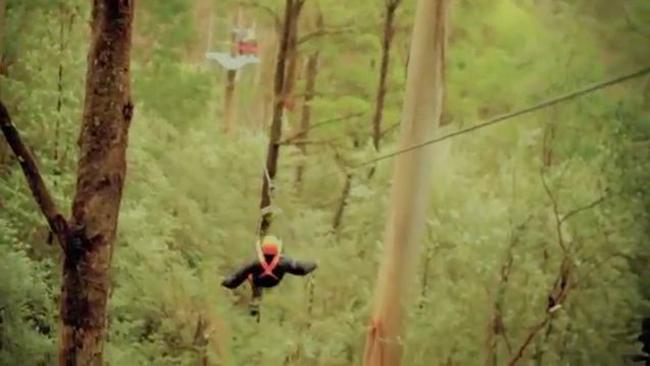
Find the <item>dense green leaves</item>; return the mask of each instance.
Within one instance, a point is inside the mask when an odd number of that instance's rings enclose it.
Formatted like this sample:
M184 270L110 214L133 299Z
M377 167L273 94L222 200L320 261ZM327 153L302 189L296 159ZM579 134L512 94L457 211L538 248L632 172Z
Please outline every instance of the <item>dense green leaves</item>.
M371 180L366 168L354 170L350 167L374 157L370 123L379 65L383 2L306 1L299 34L314 32L316 15L321 12L327 33L300 44L300 55L321 52L311 123L350 116L310 130L307 157L291 144L282 146L273 204L278 209L271 232L283 238L289 256L316 260L320 267L311 278L289 278L264 296L261 325L247 315L248 286L232 292L219 287L220 280L244 260L252 259L267 135L259 130L263 95L272 89L272 70L248 68L238 76L239 131L231 136L220 136L223 70L203 60L204 49L222 48L239 2L173 1L140 1L133 52L135 116L129 140L127 181L115 250L106 360L115 365L194 365L205 356L214 365L348 365L359 363L382 241L392 166L390 159L377 164ZM549 295L559 275L564 256L560 239L572 264L572 287L561 307L527 347L521 364L621 365L622 356L641 349L632 339L649 307L648 238L650 162L647 80L633 80L588 96L435 145L436 165L427 227L405 341L407 365L506 364L528 336L532 326L545 319ZM440 129L444 134L640 65L650 59L645 38L648 10L644 1L627 1L624 9L611 1L483 1L454 1L449 42L447 113L451 124ZM80 120L88 31L86 2L7 1L3 35L1 93L17 125L36 154L48 185L59 202L68 202L76 177L76 136ZM14 160L3 158L6 147L0 143L0 352L0 364L54 364L59 262L57 247L47 245L48 232ZM414 2L404 1L398 12L383 127L399 121ZM255 20L258 33L275 31L271 13L282 17L280 2L241 3L247 21ZM351 174L351 186L340 227L334 232L331 224L343 195L346 174ZM399 127L384 135L381 146L384 153L393 150ZM295 166L305 164L305 176L299 191L295 187ZM301 71L294 91L299 102L305 79ZM284 135L295 132L300 103ZM214 27L209 45L208 16L212 14ZM65 26L61 50L60 24Z

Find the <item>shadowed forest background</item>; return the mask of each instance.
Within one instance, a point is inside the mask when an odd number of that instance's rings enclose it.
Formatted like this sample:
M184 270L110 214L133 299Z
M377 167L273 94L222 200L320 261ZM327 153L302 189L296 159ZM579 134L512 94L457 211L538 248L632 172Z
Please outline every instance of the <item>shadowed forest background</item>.
M131 54L131 91L134 108L127 147L127 170L112 261L104 361L111 365L360 365L390 208L389 198L394 160L387 159L358 168L360 164L397 149L416 0L306 0L295 14L283 78L284 112L272 200L274 215L270 232L282 239L288 255L316 261L320 267L309 277L288 278L264 296L259 325L248 314L249 286L230 291L218 285L241 261L254 257L260 194L272 119L278 49L284 21L285 1L141 0L136 2ZM625 365L642 359L641 324L650 312L650 81L648 75L435 144L425 232L417 259L405 265L414 269L403 342L403 365L508 365L515 358L520 365ZM449 4L444 105L437 136L648 65L650 58L650 2L643 0L453 0ZM75 186L90 31L91 1L1 0L0 5L0 97L33 154L53 198L68 217ZM10 149L0 138L0 365L56 365L61 284L61 253ZM230 73L205 55L210 52L230 52L232 28L254 28L260 61Z

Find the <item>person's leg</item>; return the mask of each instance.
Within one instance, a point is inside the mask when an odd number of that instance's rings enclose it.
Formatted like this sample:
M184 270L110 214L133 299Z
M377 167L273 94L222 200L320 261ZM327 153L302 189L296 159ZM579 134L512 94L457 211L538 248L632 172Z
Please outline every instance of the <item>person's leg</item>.
M252 292L252 297L249 306L250 315L253 316L257 316L259 321L260 314L259 313L259 305L261 301L262 293L262 289L254 284L253 281L250 281Z

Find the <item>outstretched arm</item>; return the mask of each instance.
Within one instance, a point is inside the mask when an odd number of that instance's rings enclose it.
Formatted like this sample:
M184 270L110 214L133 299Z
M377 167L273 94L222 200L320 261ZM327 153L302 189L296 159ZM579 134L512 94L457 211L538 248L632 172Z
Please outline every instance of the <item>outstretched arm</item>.
M313 271L317 268L317 264L315 262L299 261L286 257L283 257L281 264L285 271L290 274L302 276L306 275Z
M228 277L223 281L222 281L221 285L227 288L232 289L236 288L241 285L252 272L253 269L256 264L254 261L241 266L237 271L236 271Z

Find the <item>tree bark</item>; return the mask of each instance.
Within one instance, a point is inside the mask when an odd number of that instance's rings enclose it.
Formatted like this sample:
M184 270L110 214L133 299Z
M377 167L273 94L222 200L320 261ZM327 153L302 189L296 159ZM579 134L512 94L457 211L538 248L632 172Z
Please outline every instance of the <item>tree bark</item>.
M318 68L319 51L316 51L308 57L306 68L306 78L304 98L302 109L298 138L305 141L308 137L308 132L310 127L311 113L311 102L314 96L316 79ZM305 167L303 164L299 164L296 171L296 186L300 189L302 182ZM302 154L306 156L307 150L306 144L299 144L298 146Z
M380 140L382 135L381 127L386 90L387 73L388 73L391 46L394 33L394 21L395 13L399 5L401 0L386 0L386 17L384 25L381 62L379 80L376 97L375 106L372 123L373 129L373 145L376 151L379 151Z
M390 208L384 243L384 259L379 270L371 325L368 332L364 358L364 366L400 366L403 348L402 339L405 308L414 276L415 262L424 228L426 207L429 200L432 164L432 150L430 146L414 150L396 157ZM405 98L402 114L402 127L400 147L404 148L418 144L432 137L441 117L444 88L443 81L447 26L446 27L447 0L419 0L417 4Z
M236 84L237 70L227 70L226 75L226 80L224 98L223 117L224 121L223 130L225 134L229 134L233 128L233 125L236 118ZM238 54L237 47L237 38L235 32L231 32L231 54L234 58ZM233 22L233 28L241 29L242 19L241 9L239 9L238 13Z
M332 230L336 233L341 225L345 209L351 189L352 177L350 174L346 174L343 189L342 187L341 197L338 203L333 220L332 225Z
M94 0L91 19L92 35L89 53L83 119L79 140L80 153L76 189L65 249L62 292L60 308L59 351L59 365L102 365L103 340L106 327L106 312L110 283L109 273L126 169L126 152L129 128L133 112L130 91L130 55L132 28L135 4L133 0Z
M295 102L293 98L293 94L297 77L299 60L298 47L298 22L304 0L300 1L295 1L291 9L291 19L288 42L287 53L287 59L285 75L284 89L284 104L288 115L293 115L295 110Z
M8 111L3 102L0 100L0 128L7 143L16 156L34 198L49 225L51 232L61 234L57 236L62 246L65 242L65 237L63 234L66 229L66 220L60 212L46 186L35 159L29 149L24 144L19 133L13 125Z
M258 229L258 235L265 236L271 224L272 212L267 209L271 204L271 182L275 177L278 163L280 142L282 130L282 121L284 109L285 94L286 90L284 85L285 81L285 75L289 44L290 33L293 26L292 23L297 21L294 17L294 8L301 8L305 0L286 0L284 20L282 34L276 62L276 67L274 83L274 105L272 121L270 129L270 136L265 167L262 177L263 182L261 194L260 208L262 211L262 215Z
M4 74L5 69L4 62L4 54L5 46L4 42L5 34L5 29L6 7L6 0L0 0L0 74Z
M72 207L72 217L67 221L58 209L45 185L35 160L12 124L5 106L0 101L0 129L19 162L36 201L63 250L63 278L60 305L59 346L59 365L103 365L103 344L106 328L106 312L110 283L109 272L126 168L126 151L129 127L133 112L130 94L130 62L131 30L135 6L133 0L94 0L92 10L91 39L86 80L86 93L81 131L78 142L80 150L76 190Z
M5 55L4 57L5 49L4 39L5 35L5 22L6 4L6 0L0 0L0 75L6 76ZM2 169L8 160L9 152L7 148L4 144L0 143L0 174L2 173ZM0 98L2 95L3 84L0 81Z

